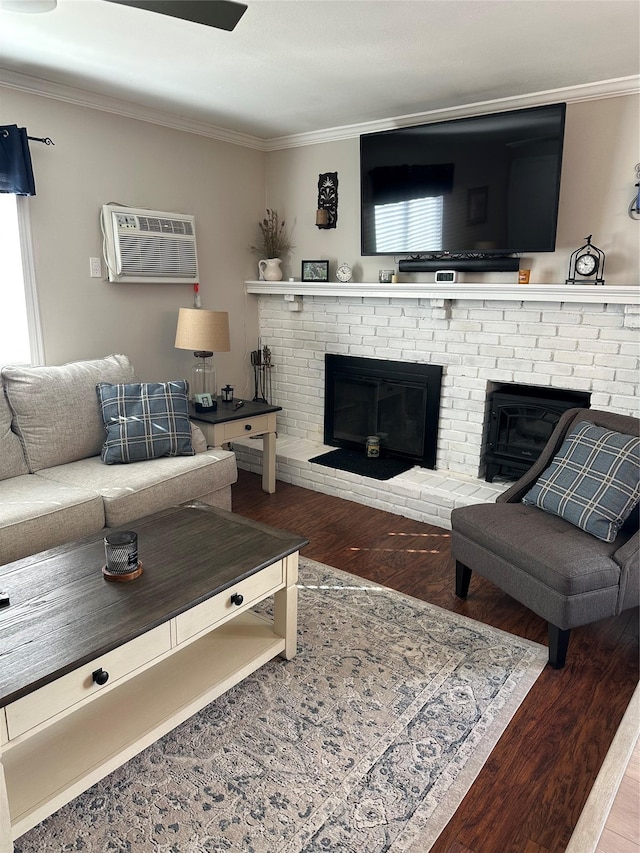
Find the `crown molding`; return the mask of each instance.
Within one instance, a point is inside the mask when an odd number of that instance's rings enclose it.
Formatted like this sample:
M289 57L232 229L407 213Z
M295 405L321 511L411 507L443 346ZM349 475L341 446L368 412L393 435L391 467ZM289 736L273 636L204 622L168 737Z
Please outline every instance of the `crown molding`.
M174 129L265 152L355 138L364 133L383 131L428 121L477 115L488 112L544 105L560 101L571 103L596 100L640 93L640 75L619 78L506 98L485 101L394 117L373 122L366 122L304 133L265 139L233 131L204 122L187 118L178 114L95 93L84 89L24 74L0 67L0 86L14 89Z
M496 112L503 110L540 106L558 102L574 103L584 101L589 101L640 93L640 75L636 75L586 84L549 90L535 93L485 101L424 112L404 115L377 121L337 127L319 131L267 139L265 150L269 151L337 141L357 137L364 133L383 131L425 122L478 115L491 111Z
M233 131L204 122L189 119L177 114L96 93L79 88L16 72L0 67L0 87L5 87L101 111L215 139L224 142L265 151L265 140L246 134Z

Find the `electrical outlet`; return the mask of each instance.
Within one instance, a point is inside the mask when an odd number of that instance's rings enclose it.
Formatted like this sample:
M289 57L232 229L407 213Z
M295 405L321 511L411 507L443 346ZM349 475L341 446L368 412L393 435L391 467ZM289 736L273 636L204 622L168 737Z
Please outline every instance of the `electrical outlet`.
M95 278L102 278L102 270L101 259L97 257L90 257L90 277Z

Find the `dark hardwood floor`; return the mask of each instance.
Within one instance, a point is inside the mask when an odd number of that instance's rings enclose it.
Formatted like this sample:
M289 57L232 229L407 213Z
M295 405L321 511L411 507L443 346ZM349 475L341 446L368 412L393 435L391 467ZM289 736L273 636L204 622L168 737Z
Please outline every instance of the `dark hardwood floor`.
M560 853L564 851L600 767L639 678L638 610L572 631L567 663L562 671L545 668L515 716L456 813L432 849L433 853ZM388 586L501 629L546 645L546 623L479 576L473 575L468 599L462 602L454 595L454 569L449 546L449 531L280 482L274 495L262 492L260 476L240 471L238 483L233 487L233 510L242 515L309 538L303 555Z

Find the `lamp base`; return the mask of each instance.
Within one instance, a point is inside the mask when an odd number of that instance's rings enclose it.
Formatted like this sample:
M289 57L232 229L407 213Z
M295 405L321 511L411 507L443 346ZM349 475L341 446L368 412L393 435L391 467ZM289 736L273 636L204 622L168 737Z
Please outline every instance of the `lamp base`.
M217 395L216 374L213 361L213 352L209 351L196 351L194 354L195 360L192 367L192 379L190 393L191 399L194 404L197 402L200 395L208 395L215 402Z

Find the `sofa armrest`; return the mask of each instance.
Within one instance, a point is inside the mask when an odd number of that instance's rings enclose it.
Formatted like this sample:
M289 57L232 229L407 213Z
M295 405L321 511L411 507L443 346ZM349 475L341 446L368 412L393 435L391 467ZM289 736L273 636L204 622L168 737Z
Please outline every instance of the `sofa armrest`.
M618 612L640 605L640 532L636 531L613 555L613 559L620 567L621 572L620 581L620 590L618 602Z
M191 421L191 435L193 448L196 454L204 452L208 449L207 441L202 431L197 424Z

